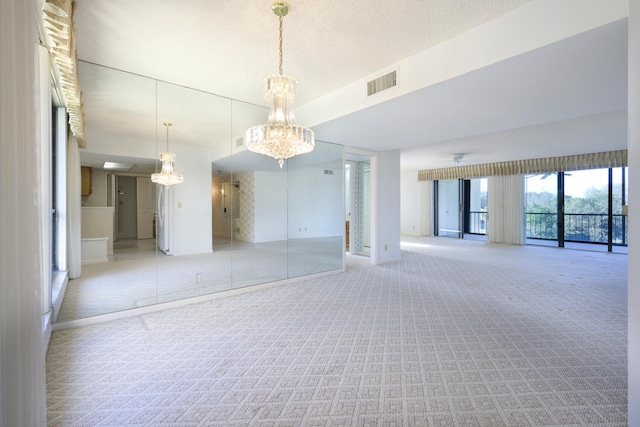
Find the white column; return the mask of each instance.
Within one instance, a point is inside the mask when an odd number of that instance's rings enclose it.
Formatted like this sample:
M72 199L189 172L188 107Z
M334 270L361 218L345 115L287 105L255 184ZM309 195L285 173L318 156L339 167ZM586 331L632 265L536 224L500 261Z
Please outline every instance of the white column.
M371 213L372 228L377 231L377 236L371 238L371 256L377 255L375 260L376 264L397 260L401 258L400 237L401 224L400 205L400 150L392 150L377 153L377 157L372 158L371 165L372 194L376 198L371 200L371 205L376 207Z

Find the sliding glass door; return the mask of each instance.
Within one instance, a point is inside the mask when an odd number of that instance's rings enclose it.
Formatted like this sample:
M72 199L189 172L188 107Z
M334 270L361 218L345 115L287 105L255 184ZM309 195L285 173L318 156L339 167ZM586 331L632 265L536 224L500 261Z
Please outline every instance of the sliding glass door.
M461 222L461 180L457 179L451 179L449 180L442 180L436 181L436 204L437 208L436 224L437 236L450 237L462 238Z
M435 217L435 229L438 236L462 238L466 235L481 238L486 235L487 219L487 178L473 178L471 179L455 179L435 181L434 187Z
M463 235L485 236L487 231L487 188L488 182L487 178L474 178L463 180Z
M626 248L628 241L628 228L627 219L622 210L627 202L627 192L626 185L628 178L627 168L604 168L598 169L538 174L526 177L526 212L527 238L530 243L551 243L560 247L582 245L586 244L597 245L610 251Z
M609 169L594 169L590 170L574 171L564 173L564 242L594 243L608 244L608 175Z

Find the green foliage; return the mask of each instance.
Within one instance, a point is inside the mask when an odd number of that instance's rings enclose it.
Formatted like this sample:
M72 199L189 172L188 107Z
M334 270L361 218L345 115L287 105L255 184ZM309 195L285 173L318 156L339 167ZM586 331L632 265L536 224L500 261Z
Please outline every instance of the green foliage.
M589 188L582 197L565 196L564 204L565 222L565 239L570 240L607 243L608 237L608 189L606 186L601 188L593 187ZM538 193L528 192L526 196L527 228L527 236L531 238L552 239L557 239L557 196L549 192L542 192ZM622 223L624 219L620 216L622 209L622 191L621 184L613 185L613 212L614 216L613 239L615 243L621 243L626 241L622 235Z

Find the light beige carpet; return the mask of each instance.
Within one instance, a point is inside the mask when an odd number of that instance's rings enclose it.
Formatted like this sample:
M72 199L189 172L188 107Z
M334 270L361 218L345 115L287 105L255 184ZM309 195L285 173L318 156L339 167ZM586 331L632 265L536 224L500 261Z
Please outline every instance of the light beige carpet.
M375 267L352 269L347 272L189 306L53 334L47 358L48 423L52 426L453 426L626 425L627 399L627 316L626 255L535 247L522 247L443 238L416 238L403 241L403 260Z

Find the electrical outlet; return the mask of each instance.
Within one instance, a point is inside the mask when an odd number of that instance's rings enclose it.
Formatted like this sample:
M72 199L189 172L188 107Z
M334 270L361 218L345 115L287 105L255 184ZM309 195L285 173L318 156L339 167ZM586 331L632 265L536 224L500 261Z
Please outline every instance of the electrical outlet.
M196 282L197 283L199 284L203 282L203 273L197 273Z
M389 245L385 244L384 249L386 252L388 250L388 246Z

